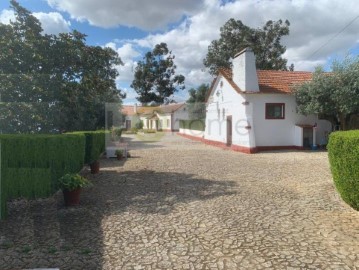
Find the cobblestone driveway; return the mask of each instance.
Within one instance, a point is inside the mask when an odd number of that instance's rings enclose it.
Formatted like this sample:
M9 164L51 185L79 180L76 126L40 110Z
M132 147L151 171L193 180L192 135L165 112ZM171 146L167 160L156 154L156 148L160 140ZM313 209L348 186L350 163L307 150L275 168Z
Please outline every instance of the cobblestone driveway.
M95 185L84 191L80 208L64 209L60 192L50 199L29 202L19 201L10 204L10 217L5 221L0 221L0 269L15 269L37 267L60 267L66 269L359 269L359 214L343 203L334 190L325 152L278 152L249 155L223 150L184 139L175 135L166 134L159 143L156 137L145 142L130 138L132 158L126 161L102 160L102 172L95 176L85 172Z

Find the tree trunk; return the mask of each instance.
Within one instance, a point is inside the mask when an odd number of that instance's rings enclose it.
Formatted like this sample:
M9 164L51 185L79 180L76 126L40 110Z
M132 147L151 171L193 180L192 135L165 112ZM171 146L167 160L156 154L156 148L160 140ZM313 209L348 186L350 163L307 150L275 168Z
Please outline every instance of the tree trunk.
M340 130L344 131L347 130L347 124L348 116L343 113L341 113L340 116Z

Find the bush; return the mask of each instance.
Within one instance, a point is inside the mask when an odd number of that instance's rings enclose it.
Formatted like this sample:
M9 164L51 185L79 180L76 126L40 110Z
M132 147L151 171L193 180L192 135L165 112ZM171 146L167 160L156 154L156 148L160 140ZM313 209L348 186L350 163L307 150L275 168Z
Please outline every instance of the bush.
M141 131L146 134L156 133L158 131L154 129L145 129Z
M73 174L66 174L59 179L58 182L58 187L63 190L73 191L74 190L90 185L90 183L87 179L76 173L71 173Z
M135 128L139 130L143 129L144 124L142 120L141 120L135 124Z
M350 131L341 131L335 132L330 135L328 147L331 170L336 188L340 194L343 200L355 209L359 211L359 130L354 130Z
M56 191L57 181L60 177L67 173L74 173L80 171L84 164L85 142L85 136L82 134L76 134L67 136L61 135L0 135L1 149L1 207L0 218L6 216L6 200L20 197L29 198L34 198L47 197Z
M203 119L199 119L195 120L180 120L180 128L185 129L196 130L200 131L204 131L205 129L205 120Z
M85 162L86 164L90 164L99 159L100 155L105 151L106 139L106 133L110 133L109 132L102 130L98 130L100 131L82 131L70 133L66 133L67 135L72 134L82 134L84 135L86 139L85 154Z
M118 128L114 129L114 132L115 136L120 137L121 137L123 129L121 128Z

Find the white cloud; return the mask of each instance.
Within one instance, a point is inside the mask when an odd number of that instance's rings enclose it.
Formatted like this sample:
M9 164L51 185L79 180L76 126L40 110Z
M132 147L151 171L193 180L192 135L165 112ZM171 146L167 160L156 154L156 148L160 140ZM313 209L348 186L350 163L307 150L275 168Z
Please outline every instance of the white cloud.
M10 22L10 20L13 21L15 20L15 16L13 11L11 10L10 10L5 9L1 11L0 16L0 23L7 24L11 23Z
M68 20L67 22L60 13L56 12L45 13L41 12L36 12L32 14L41 22L41 24L43 29L45 33L50 34L56 34L60 33L69 32L71 24Z
M314 1L295 0L291 1L277 0L266 0L260 1L244 0L231 2L221 6L218 0L206 0L203 9L187 19L178 27L166 32L148 36L139 40L133 40L132 44L150 49L157 43L166 42L176 56L175 61L178 67L177 71L186 75L186 84L190 87L211 82L211 77L203 71L203 60L206 55L208 46L212 40L219 38L220 28L229 18L240 19L245 24L255 28L261 27L269 20L290 20L290 36L283 38L283 43L288 47L284 57L288 59L288 64L294 63L296 70L313 70L315 66L325 64L334 55L341 55L358 45L357 29L359 28L359 19L355 21L341 33L337 34L359 14L359 7L354 0L346 1L345 5L337 1L320 0Z
M41 25L45 33L50 34L56 34L64 32L69 32L71 23L70 22L65 20L61 14L57 12L43 13L45 12L36 12L32 14L41 22ZM13 11L11 10L6 10L6 9L1 11L0 16L0 22L4 24L9 24L11 19L11 21L15 21L15 15Z
M87 21L92 25L104 27L112 27L122 25L132 27L136 27L147 30L162 29L166 27L170 23L175 23L184 16L190 15L197 11L201 8L202 1L184 0L135 0L104 0L100 1L96 0L47 0L48 4L52 7L70 14L72 18L81 21Z

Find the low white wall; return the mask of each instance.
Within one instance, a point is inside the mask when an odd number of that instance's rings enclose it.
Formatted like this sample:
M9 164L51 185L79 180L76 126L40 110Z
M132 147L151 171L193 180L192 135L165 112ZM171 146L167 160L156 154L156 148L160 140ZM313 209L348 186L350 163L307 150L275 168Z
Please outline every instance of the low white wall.
M180 135L181 134L189 135L194 137L203 138L204 134L204 131L193 130L180 128L179 131Z

